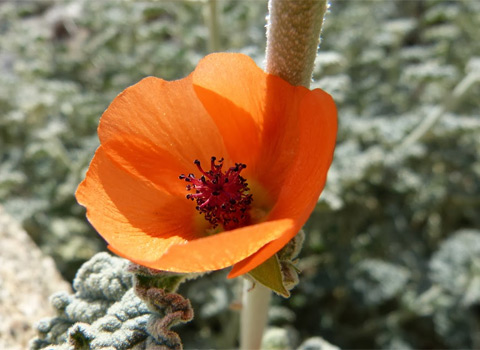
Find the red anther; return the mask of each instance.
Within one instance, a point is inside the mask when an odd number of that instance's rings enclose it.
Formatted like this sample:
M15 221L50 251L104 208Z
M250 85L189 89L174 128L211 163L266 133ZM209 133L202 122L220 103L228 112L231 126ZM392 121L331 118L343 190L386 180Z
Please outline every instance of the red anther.
M216 164L216 157L211 157L211 169L204 172L199 160L193 161L202 175L198 180L192 173L187 176L181 174L179 178L189 183L186 187L187 191L195 190L195 193L186 194L186 198L196 202L196 208L200 213L204 214L205 219L211 223L213 228L222 225L225 230L229 230L247 225L250 219L249 210L253 199L246 181L239 173L247 166L241 163L236 163L234 167L230 167L226 172L222 172L224 158L220 158Z

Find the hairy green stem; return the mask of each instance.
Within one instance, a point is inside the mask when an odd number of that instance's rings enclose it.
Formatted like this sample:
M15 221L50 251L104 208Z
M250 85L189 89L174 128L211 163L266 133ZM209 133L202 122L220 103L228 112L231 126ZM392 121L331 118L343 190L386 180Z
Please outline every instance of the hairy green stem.
M303 0L299 1L291 0L269 0L269 17L267 29L266 72L279 76L293 85L301 85L308 88L310 85L314 63L320 41L320 35L325 14L328 7L328 0Z

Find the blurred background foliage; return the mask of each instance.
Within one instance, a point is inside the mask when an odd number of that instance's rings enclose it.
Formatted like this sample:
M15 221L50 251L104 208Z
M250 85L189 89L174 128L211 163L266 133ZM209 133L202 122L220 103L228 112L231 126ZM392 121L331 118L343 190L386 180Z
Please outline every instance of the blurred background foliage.
M320 336L343 348L480 348L480 39L480 2L471 0L445 1L348 1L334 0L327 17L312 86L331 92L337 102L340 126L338 143L326 190L306 228L307 240L298 266L302 269L301 282L289 300L275 298L270 317L272 331L284 330L285 341L265 346L269 348L293 348L309 337ZM98 145L96 129L100 115L117 93L150 74L169 80L185 77L211 48L246 53L262 65L265 45L266 1L131 1L45 0L0 2L0 203L20 222L43 251L53 257L63 275L71 281L79 265L106 246L85 220L84 209L77 205L73 195ZM222 271L183 285L180 290L192 300L197 318L179 331L186 347L232 347L237 326L231 305L237 298L233 281L226 281Z

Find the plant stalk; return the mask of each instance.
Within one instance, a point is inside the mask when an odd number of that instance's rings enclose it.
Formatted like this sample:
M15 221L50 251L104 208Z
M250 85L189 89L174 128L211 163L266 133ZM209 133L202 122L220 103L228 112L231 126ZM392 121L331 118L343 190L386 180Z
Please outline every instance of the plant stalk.
M248 279L244 277L243 284L242 302L243 306L241 312L241 321L240 350L247 350L260 349L263 334L267 321L268 311L272 293L268 288L258 283L254 284Z
M275 75L279 76L293 85L301 85L308 88L310 85L314 63L320 41L320 36L325 14L328 8L328 4L327 0L303 0L299 1L291 0L270 0L268 5L269 9L269 15L267 27L266 72Z
M327 0L269 0L268 8L269 12L267 28L266 73L279 76L291 84L296 86L301 85L309 88L315 59L320 41L320 34L328 4ZM264 329L266 325L271 294L269 289L258 283L253 287L252 282L244 278L241 316L240 343L240 350L247 350L260 349Z

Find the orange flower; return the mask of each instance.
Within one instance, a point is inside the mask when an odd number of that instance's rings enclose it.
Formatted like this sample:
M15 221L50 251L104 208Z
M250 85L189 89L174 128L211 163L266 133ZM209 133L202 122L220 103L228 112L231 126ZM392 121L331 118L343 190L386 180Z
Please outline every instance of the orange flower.
M76 192L77 201L87 208L87 218L108 243L112 251L136 263L155 269L177 272L201 272L233 266L229 278L236 277L258 266L277 252L300 230L310 215L325 184L327 172L332 160L337 128L335 105L331 97L320 89L311 90L298 86L292 86L280 78L264 72L246 55L221 53L210 55L201 60L194 72L184 79L170 82L149 76L117 96L102 116L98 130L100 143L85 178Z

